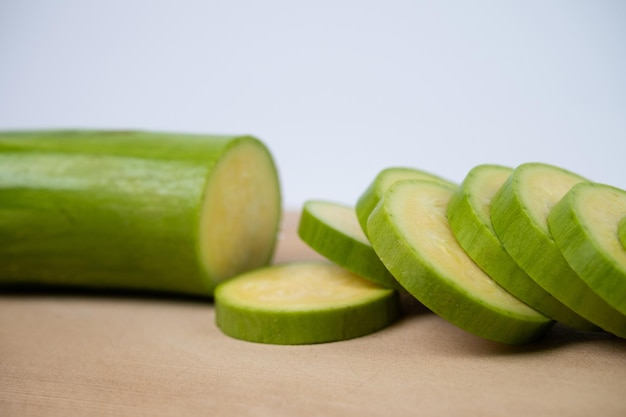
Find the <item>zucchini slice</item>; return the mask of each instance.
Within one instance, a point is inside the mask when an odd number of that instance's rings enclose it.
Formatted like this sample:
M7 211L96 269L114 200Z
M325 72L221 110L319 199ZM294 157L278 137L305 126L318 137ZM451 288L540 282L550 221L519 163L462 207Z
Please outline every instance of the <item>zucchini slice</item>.
M589 183L579 183L572 188L559 203L554 206L548 217L548 222L552 236L568 263L583 281L599 296L623 315L626 315L626 253L615 231L619 222L626 214L626 191L605 184Z
M400 308L398 292L383 288L337 265L322 261L312 261L286 264L278 264L248 272L218 285L215 294L215 321L222 332L234 338L252 342L283 345L310 344L340 341L367 335L384 328L399 318Z
M518 344L530 342L542 336L552 326L553 321L523 303L499 286L481 269L469 257L455 239L446 216L447 206L457 188L430 181L402 180L393 184L369 217L368 228L372 245L385 265L407 291L435 313L462 329L487 339L508 344Z
M551 210L573 186L588 180L576 174L556 166L540 163L526 163L517 167L511 176L493 198L491 208L491 218L494 229L508 253L533 280L565 305L589 322L588 330L597 330L598 327L622 337L626 336L626 322L620 313L595 294L587 284L571 268L555 242L549 228L548 217ZM585 329L581 324L578 329Z
M472 259L495 281L514 296L545 315L564 324L577 328L588 329L589 323L556 299L529 277L523 269L508 254L493 229L490 217L491 200L513 172L513 168L487 164L474 167L468 174L448 205L447 212L451 228L459 243Z
M210 297L216 284L242 272L268 264L273 255L281 211L280 189L276 167L269 151L261 141L252 137L220 136L121 131L32 131L30 132L0 132L0 284L14 285L35 284L175 292Z
M409 167L389 167L380 171L364 192L360 196L355 207L358 221L366 235L368 235L367 228L368 217L382 198L385 192L391 185L397 181L407 179L426 180L430 180L447 185L455 186L456 184L439 176L423 170Z
M298 233L301 239L313 249L326 258L347 269L386 288L403 289L382 263L376 254L360 226L353 208L348 206L332 202L316 200L311 200L304 203L298 227Z

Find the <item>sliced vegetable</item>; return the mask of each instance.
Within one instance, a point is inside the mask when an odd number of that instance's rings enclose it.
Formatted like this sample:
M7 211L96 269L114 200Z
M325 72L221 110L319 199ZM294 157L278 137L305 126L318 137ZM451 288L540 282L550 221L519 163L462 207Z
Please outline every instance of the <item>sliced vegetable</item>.
M429 181L403 180L393 184L371 214L367 225L372 245L382 261L405 289L432 311L459 327L474 334L494 341L511 344L519 344L529 342L542 336L554 322L518 300L498 285L481 269L474 263L456 241L446 217L447 206L457 187Z
M239 273L268 264L273 254L281 210L279 182L274 162L265 144L252 137L215 136L142 132L85 131L0 132L0 283L9 285L32 284L63 285L176 292L206 296L211 294L216 284Z
M586 181L583 177L558 167L540 163L528 163L520 165L493 198L491 206L491 217L493 228L509 254L533 280L556 298L590 323L588 331L598 327L620 336L626 335L626 323L619 313L593 292L589 286L572 270L552 237L548 224L548 216L551 210L574 185ZM578 329L586 329L581 324Z
M383 288L332 263L319 261L276 265L245 273L218 286L215 293L215 305L216 323L223 332L231 337L247 341L281 345L306 344L340 341L367 335L390 325L399 315L399 300L397 291Z
M403 289L381 262L361 228L358 222L354 209L348 206L332 202L316 200L311 200L304 203L298 228L298 233L301 239L313 249L326 258L343 267L386 288Z
M623 217L619 223L618 228L618 236L621 243L625 250L626 248L626 216L624 217Z
M358 220L365 234L368 235L367 228L367 222L369 216L383 196L385 192L394 182L405 179L411 179L430 180L448 185L456 185L454 183L434 174L418 169L407 167L390 167L380 171L372 182L360 196L356 204L355 208Z
M608 185L587 182L575 185L551 211L548 217L548 222L552 236L567 262L583 281L599 296L623 315L626 315L626 253L615 232L620 220L626 215L626 191ZM620 327L626 318L623 318L612 326L602 322L607 328Z
M570 326L588 329L590 324L553 297L526 274L504 249L491 224L490 213L491 200L513 172L512 168L496 165L478 165L470 171L448 205L447 212L451 228L458 242L472 259L495 281L514 296L545 315Z

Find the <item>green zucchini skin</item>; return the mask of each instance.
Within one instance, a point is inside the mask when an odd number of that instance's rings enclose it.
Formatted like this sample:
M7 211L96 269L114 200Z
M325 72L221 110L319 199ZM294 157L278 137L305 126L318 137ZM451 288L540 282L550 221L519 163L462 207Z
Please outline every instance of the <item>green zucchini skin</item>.
M216 136L133 131L80 131L34 131L0 132L0 285L56 285L96 288L145 290L211 296L217 283L241 271L235 270L227 276L216 276L203 265L200 244L202 210L208 183L216 166L228 152L243 144L257 147L273 170L268 179L279 196L278 177L269 151L257 138L246 136ZM254 263L240 266L245 270L270 263L275 244L275 235L257 244L263 247L253 249L263 252ZM278 228L280 210L273 209L266 221ZM281 206L275 195L269 195L267 204ZM241 242L243 252L248 243Z

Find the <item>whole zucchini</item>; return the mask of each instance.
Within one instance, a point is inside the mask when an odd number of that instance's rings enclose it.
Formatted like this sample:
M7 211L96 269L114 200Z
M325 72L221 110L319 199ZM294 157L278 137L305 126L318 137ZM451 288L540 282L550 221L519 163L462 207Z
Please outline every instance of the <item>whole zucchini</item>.
M266 265L271 261L277 237L281 211L280 185L274 160L267 147L258 139L248 136L220 136L130 131L32 131L0 132L0 285L43 284L99 288L148 290L212 296L216 284L242 272Z

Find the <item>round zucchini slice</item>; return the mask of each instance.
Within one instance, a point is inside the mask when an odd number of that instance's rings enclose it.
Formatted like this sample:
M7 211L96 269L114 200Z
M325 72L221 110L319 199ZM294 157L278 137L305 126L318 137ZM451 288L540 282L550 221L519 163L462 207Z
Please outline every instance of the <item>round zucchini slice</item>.
M595 293L583 279L572 269L554 240L548 222L549 215L554 206L577 184L589 181L585 178L559 167L541 163L527 163L519 166L493 198L491 208L491 218L494 229L507 251L534 281L589 323L581 322L576 328L590 331L602 329L622 337L626 336L626 318Z
M570 327L588 329L589 323L559 301L534 281L509 255L494 231L490 217L491 200L513 172L512 168L496 165L478 165L470 171L448 205L447 212L451 228L459 243L473 260L495 281L513 295L541 313Z
M234 338L252 342L282 345L311 344L346 340L367 335L384 328L396 320L400 312L400 303L397 291L383 288L337 265L322 261L314 261L274 265L246 273L218 285L215 292L215 304L216 324L224 333Z
M302 211L298 228L298 233L301 239L313 249L326 258L347 269L386 288L403 289L382 263L376 254L358 222L355 211L352 207L327 201L312 200L305 203Z
M479 266L475 264L455 239L446 216L447 204L457 188L428 181L404 180L393 183L370 216L368 226L372 245L384 264L409 293L435 313L462 329L487 339L508 344L520 344L532 341L543 335L552 326L553 321L520 301L494 282Z
M442 177L426 171L409 167L389 167L380 171L374 179L358 199L355 208L358 220L365 234L368 235L367 226L368 217L377 205L387 189L396 181L409 179L420 180L429 180L448 185L455 186L456 184Z
M626 191L608 185L588 182L575 185L551 211L548 217L548 221L552 235L567 262L583 281L599 296L623 315L626 315L626 253L615 231L620 221L626 214ZM620 327L619 323L607 325L607 328Z

